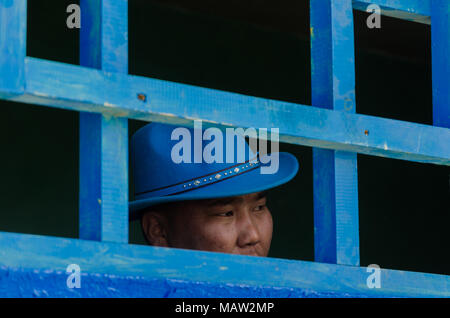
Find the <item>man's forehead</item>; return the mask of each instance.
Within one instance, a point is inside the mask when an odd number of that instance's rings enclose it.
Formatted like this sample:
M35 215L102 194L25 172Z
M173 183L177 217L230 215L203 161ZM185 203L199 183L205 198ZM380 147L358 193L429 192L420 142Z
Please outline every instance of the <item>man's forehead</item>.
M230 197L214 199L205 200L205 204L209 206L224 205L234 203L240 203L245 201L246 200L258 200L267 196L267 191L260 191L262 192L257 192L245 195Z

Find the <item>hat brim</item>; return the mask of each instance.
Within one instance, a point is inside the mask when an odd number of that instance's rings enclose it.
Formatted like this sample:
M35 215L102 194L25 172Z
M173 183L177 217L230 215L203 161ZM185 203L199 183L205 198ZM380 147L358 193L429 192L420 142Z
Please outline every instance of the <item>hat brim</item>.
M299 166L296 157L289 153L283 152L279 152L279 168L277 172L273 174L260 174L260 168L258 168L225 180L181 194L143 199L133 201L129 202L129 216L130 220L134 220L140 217L142 210L151 206L166 203L180 201L208 199L230 197L248 194L267 190L283 184L291 180L297 173Z

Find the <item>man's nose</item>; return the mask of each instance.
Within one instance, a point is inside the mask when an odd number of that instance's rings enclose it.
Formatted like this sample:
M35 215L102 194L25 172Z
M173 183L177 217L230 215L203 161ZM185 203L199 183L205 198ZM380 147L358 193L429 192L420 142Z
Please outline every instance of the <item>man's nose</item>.
M242 248L249 247L256 245L260 241L260 237L257 225L253 219L250 212L246 212L241 218L239 224L239 229L238 246Z

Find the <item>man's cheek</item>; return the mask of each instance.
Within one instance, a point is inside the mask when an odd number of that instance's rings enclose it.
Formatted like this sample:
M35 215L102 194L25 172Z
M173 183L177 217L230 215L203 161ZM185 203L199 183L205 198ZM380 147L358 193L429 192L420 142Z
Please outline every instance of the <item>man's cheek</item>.
M226 226L215 225L211 226L205 228L203 233L202 238L205 244L208 245L208 250L212 251L225 252L231 252L235 244L236 239L233 239L234 235L234 231Z

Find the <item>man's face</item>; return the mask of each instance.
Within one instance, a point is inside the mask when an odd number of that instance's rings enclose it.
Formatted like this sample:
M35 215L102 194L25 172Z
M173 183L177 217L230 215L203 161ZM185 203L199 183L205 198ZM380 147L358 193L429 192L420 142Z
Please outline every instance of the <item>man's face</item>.
M221 199L190 201L185 201L175 205L171 211L165 211L164 215L160 212L160 221L164 228L159 232L165 237L157 241L155 245L237 254L260 256L267 256L271 243L273 227L272 216L266 205L266 197L265 193L260 192L251 194ZM143 219L144 229L148 238L149 221L144 219L150 217L151 213L147 213Z

